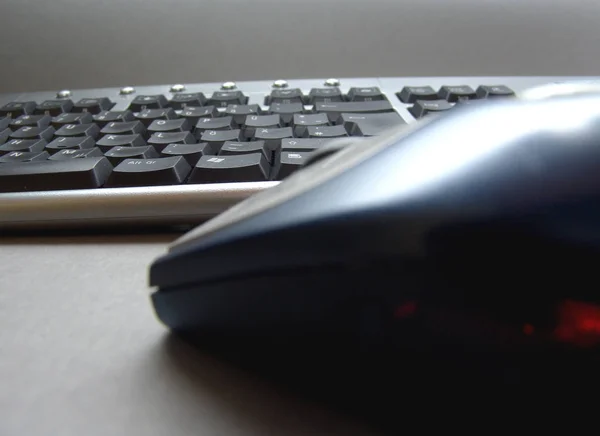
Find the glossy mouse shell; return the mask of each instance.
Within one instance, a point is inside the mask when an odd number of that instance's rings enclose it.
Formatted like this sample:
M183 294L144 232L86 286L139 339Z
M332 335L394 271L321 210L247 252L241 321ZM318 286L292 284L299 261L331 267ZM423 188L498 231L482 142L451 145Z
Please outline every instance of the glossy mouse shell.
M330 165L332 174L297 194L197 238L178 245L151 266L150 283L159 288L152 298L159 318L174 330L237 331L292 331L297 333L335 331L361 335L370 330L374 338L394 329L399 318L412 318L425 325L428 332L455 340L511 345L532 340L523 336L523 326L536 325L541 343L557 328L557 308L566 301L598 302L597 262L600 237L600 95L578 95L538 101L511 100L461 105L447 114L373 140L374 152L340 170L336 160L350 159L360 145L353 145L341 159L337 154L306 168L271 190L283 191L300 179L317 179Z

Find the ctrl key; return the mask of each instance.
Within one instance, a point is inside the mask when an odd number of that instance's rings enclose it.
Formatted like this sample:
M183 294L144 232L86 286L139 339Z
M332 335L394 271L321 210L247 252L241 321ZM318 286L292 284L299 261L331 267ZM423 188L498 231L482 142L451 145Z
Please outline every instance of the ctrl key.
M173 185L183 183L192 168L182 156L176 157L157 158L147 159L126 159L115 167L105 186L108 187L127 187L140 186Z

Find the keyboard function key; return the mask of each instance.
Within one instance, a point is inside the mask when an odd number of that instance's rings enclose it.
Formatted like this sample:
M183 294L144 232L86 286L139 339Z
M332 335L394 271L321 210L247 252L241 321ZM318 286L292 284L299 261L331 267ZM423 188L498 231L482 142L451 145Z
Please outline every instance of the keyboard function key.
M216 107L226 107L230 104L238 104L243 105L247 104L248 98L244 95L242 91L235 91L220 91L214 92L208 102L209 105L213 105Z
M292 89L274 89L269 96L265 97L265 105L270 105L274 103L281 103L285 104L294 103L303 103L303 94L300 88L294 88Z
M10 139L43 139L47 141L51 140L53 136L55 131L53 127L38 127L26 126L18 129L10 134Z
M64 113L52 118L51 121L52 126L56 129L59 129L63 126L67 124L89 124L94 122L92 114L87 112L81 113Z
M67 149L72 149L77 150L94 148L95 143L92 137L86 136L80 137L60 137L55 139L45 146L45 150L51 154L55 153L60 150Z
M70 112L73 107L73 102L69 99L63 99L59 100L48 100L43 102L37 106L34 112L36 114L44 114L52 116L56 116L62 113Z
M43 151L47 144L46 140L40 139L13 139L1 145L0 146L0 155L10 152L14 151L27 152L39 152Z
M16 118L22 115L29 114L33 114L37 105L37 103L33 101L27 101L25 102L10 102L0 107L0 116L5 117L12 118Z
M99 135L100 129L96 124L67 124L58 129L55 133L55 137L72 137L87 136L95 138Z
M108 135L117 135L121 134L130 135L137 134L144 135L146 132L146 128L141 122L136 120L137 121L121 122L112 122L105 125L100 132L103 136Z
M430 113L436 113L446 111L452 108L453 104L450 103L445 100L441 100L427 101L417 100L415 104L408 109L411 114L417 119L421 118Z
M140 134L133 134L131 135L107 135L98 140L96 144L102 151L106 152L113 147L117 146L121 146L134 147L147 145L144 140Z
M14 151L0 157L0 164L20 162L26 162L45 161L49 158L49 154L45 151L39 152L30 152Z
M192 166L196 164L201 157L207 155L212 155L217 154L212 149L210 145L206 143L197 143L195 144L171 144L162 150L161 155L165 157L181 156L185 158L188 163Z
M140 112L149 109L158 109L166 107L168 103L167 98L163 95L137 95L131 102L128 108L130 110L133 112Z
M105 97L99 98L85 98L80 100L73 105L72 112L88 112L92 114L97 114L103 111L107 111L111 109L115 104L111 102L109 98Z
M55 161L48 160L44 161L24 163L17 163L9 165L0 165L0 192L46 191L72 189L88 189L101 187L112 170L112 166L106 157L94 157L86 159L74 159Z
M515 92L507 86L503 85L482 85L477 88L476 92L477 98L485 99L486 98L509 97L515 96Z
M143 123L147 127L155 120L167 120L174 119L178 118L176 112L171 108L164 108L160 109L146 109L134 115L135 118Z
M144 186L165 185L174 185L183 183L192 168L182 156L176 157L155 158L147 159L126 159L116 166L105 185L107 187Z
M347 95L348 100L352 102L367 101L371 101L386 100L385 96L378 87L352 87L349 91Z
M269 178L270 167L265 157L262 153L247 154L224 156L204 156L200 158L191 173L188 183L217 183L238 182L265 181Z
M460 100L476 99L477 95L475 91L470 86L466 85L461 85L457 86L442 86L439 91L438 96L439 99L447 100L449 102L456 102Z
M67 149L61 150L49 157L49 160L53 161L57 161L71 159L82 159L96 157L102 157L103 155L100 149L96 148L91 148L87 149Z
M414 103L418 100L430 101L439 99L438 94L431 86L405 86L400 92L396 94L400 100L404 103Z
M145 159L159 157L159 155L155 148L151 146L142 146L138 147L114 147L108 151L104 154L109 160L113 166L116 166L126 159L134 158Z
M175 93L172 97L170 101L168 102L168 106L176 110L184 109L189 106L195 107L199 106L203 106L207 100L204 94L200 92L195 93Z
M331 87L329 88L315 88L311 89L308 96L306 100L307 104L313 105L317 102L340 102L344 100L343 96L339 88L335 87Z
M132 112L128 110L125 111L103 111L98 114L93 115L93 121L97 124L102 128L109 123L114 122L124 122L136 120Z

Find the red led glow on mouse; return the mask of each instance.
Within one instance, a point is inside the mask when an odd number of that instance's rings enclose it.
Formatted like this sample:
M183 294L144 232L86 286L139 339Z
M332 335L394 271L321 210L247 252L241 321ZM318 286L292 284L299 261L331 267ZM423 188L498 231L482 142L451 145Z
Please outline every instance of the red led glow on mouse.
M410 301L400 305L395 308L394 313L394 318L401 319L409 317L415 313L417 309L417 303L414 301Z
M591 346L600 344L600 306L594 304L574 301L569 300L562 303L559 308L559 323L555 333L557 339L561 341L568 342L581 346Z

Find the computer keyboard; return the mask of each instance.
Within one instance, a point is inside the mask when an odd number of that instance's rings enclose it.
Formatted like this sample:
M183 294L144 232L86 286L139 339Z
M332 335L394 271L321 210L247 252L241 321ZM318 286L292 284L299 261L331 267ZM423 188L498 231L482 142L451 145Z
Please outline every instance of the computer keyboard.
M595 81L588 77L441 77L431 78L373 78L240 82L70 90L0 95L0 229L95 226L128 223L143 224L196 224L219 213L254 193L270 188L301 167L311 153L335 138L350 137L356 142L381 134L391 127L411 123L420 118L449 110L464 101L515 96L527 88L553 82Z

